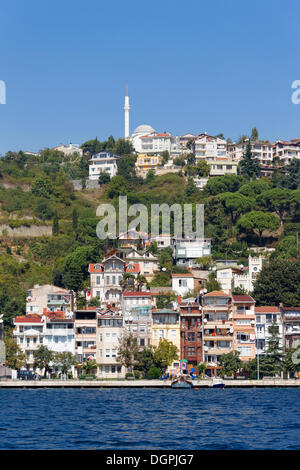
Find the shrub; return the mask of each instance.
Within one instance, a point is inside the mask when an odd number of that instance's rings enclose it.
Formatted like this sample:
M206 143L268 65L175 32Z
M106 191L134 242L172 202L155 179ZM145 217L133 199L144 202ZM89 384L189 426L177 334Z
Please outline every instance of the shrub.
M125 375L125 379L128 379L130 377L134 377L134 374L130 372L127 372Z
M138 370L134 370L134 373L133 371L135 379L140 379L141 377L141 372Z
M159 379L161 377L161 373L160 369L156 367L152 367L148 372L146 375L146 377L148 380Z

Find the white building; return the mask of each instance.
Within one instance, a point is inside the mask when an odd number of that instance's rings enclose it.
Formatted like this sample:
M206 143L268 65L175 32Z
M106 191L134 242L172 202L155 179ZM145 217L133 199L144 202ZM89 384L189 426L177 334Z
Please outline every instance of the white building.
M241 288L248 292L252 292L254 287L253 284L262 268L263 262L263 258L262 254L257 256L249 256L248 261L248 268L243 267L242 265L238 266L237 264L229 266L223 265L217 267L216 272L217 274L216 279L221 285L222 290L229 294L236 288Z
M122 310L124 318L124 323L127 333L132 334L137 338L138 345L142 347L150 346L151 342L151 337L152 315L151 310L155 305L150 292L130 291L125 291L122 295Z
M99 364L98 371L98 378L124 378L126 370L117 360L117 354L120 340L124 332L123 316L121 311L116 311L109 309L98 314L97 343L97 363Z
M193 292L194 288L194 281L195 277L192 273L189 273L185 274L172 274L172 290L178 295L182 296L188 293L189 292Z
M117 165L117 161L119 157L111 152L104 151L93 155L89 162L89 180L97 180L101 173L105 173L109 174L110 178L116 176L118 169Z
M83 149L80 148L79 145L70 143L71 144L62 144L53 148L53 150L55 150L59 151L63 153L67 156L77 153L81 156L83 155Z
M143 153L142 150L142 142L141 137L148 135L156 134L156 131L150 126L146 124L142 124L135 129L131 136L131 141L135 151L138 153Z
M26 306L26 314L30 314L35 313L41 315L43 314L44 309L51 311L56 311L58 310L63 311L70 310L72 301L72 291L55 286L46 284L42 286L36 285L32 288L27 291Z
M179 265L187 267L193 267L196 263L197 258L203 257L211 255L211 239L193 238L175 238L173 245L173 256L175 260L176 265Z
M277 157L282 161L284 165L288 165L292 160L293 159L299 159L300 157L300 139L292 139L288 142L279 140L274 143L273 148L273 157Z
M13 333L17 343L23 353L25 353L27 366L27 370L33 370L34 358L34 352L43 344L44 340L44 323L41 315L35 314L29 314L25 316L19 316L14 319L14 325L15 327Z
M272 324L276 326L277 333L279 337L279 344L282 349L283 345L283 327L282 320L279 308L275 306L263 306L259 307L255 307L255 319L256 341L256 354L258 355L265 354L268 348L268 342L271 335L270 328Z
M141 143L141 153L146 154L160 154L165 151L169 152L170 156L177 156L181 154L181 151L179 137L174 137L168 133L150 133L152 134L145 135L140 137Z
M259 160L260 164L267 165L271 165L273 158L273 144L268 141L258 141L256 142L251 142L251 151L253 156ZM228 156L232 161L239 162L242 158L246 151L248 140L243 141L245 142L239 143L233 143L228 145L227 148Z
M115 255L113 255L103 260L103 263L89 264L90 282L91 289L90 294L91 298L98 297L101 302L115 306L120 305L122 290L121 282L125 273L131 274L135 277L140 273L139 264L133 262L127 263L122 259Z
M200 134L195 141L195 152L196 164L201 160L206 160L208 164L211 161L215 161L219 158L227 158L227 144L225 140L218 137L212 136L205 134Z

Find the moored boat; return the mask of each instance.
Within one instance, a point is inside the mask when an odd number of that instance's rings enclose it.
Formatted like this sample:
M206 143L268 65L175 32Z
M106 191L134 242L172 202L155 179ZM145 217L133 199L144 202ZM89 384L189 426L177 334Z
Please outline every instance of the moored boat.
M216 388L225 388L225 384L223 380L219 377L213 377L211 383L210 382L209 387Z
M172 381L171 386L173 388L185 388L185 389L189 388L193 388L192 378L188 375L182 374L180 374Z

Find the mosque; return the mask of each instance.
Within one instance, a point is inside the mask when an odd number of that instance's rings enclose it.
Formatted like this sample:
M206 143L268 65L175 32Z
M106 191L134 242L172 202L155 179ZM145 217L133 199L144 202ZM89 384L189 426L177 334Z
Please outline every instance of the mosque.
M171 154L180 154L178 138L172 136L168 133L157 133L154 128L146 124L139 125L130 136L129 116L130 108L128 89L128 85L126 87L124 110L124 123L125 127L124 132L125 139L130 139L134 148L137 153L143 153L147 154L160 153L166 150Z

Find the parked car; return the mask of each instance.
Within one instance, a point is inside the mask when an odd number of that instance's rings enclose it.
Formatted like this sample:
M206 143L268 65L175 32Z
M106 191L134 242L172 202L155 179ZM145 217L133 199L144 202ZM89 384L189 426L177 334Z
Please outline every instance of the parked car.
M23 370L19 370L17 373L17 378L21 380L40 380L40 376L32 371Z

